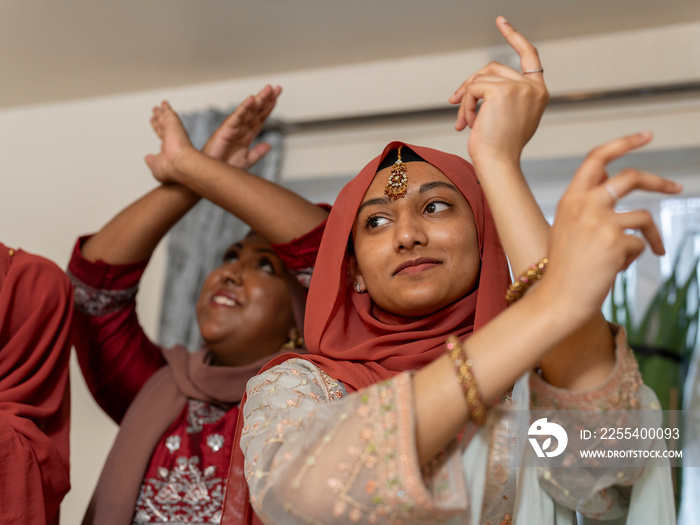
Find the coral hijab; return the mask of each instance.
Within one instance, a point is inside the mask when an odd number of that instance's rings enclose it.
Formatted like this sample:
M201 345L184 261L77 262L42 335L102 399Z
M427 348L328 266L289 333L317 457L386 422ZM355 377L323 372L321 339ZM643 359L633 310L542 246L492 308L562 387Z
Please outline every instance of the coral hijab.
M419 369L444 353L446 336L455 335L464 338L486 323L506 307L505 292L510 281L507 262L496 233L495 226L472 165L460 157L428 148L414 146L400 142L392 142L351 181L343 188L331 210L321 243L308 295L304 329L309 355L296 356L312 361L332 377L342 382L349 391L356 391L405 371ZM354 292L348 270L349 257L347 245L360 204L384 158L401 145L410 148L423 159L439 169L462 193L472 209L477 227L481 262L478 287L465 297L429 316L419 319L397 317L378 308L368 295ZM261 524L250 505L248 489L244 473L244 458L240 447L235 447L229 472L222 525ZM267 364L263 371L294 357L294 354L283 354ZM240 442L240 434L244 426L242 419L244 398L237 427L236 442Z
M472 165L460 157L428 148L394 142L387 145L382 154L369 163L340 193L329 216L307 300L305 335L310 359L331 376L343 382L349 390L357 390L404 371L418 369L442 355L446 337L452 334L464 338L483 325L505 308L504 294L509 282L509 272L505 256L497 236L494 223ZM383 159L401 145L411 149L427 162L439 169L462 193L472 209L477 227L481 264L478 287L458 301L426 317L419 319L395 317L378 308L368 295L354 292L348 272L347 242L360 205ZM410 162L408 170L410 182Z

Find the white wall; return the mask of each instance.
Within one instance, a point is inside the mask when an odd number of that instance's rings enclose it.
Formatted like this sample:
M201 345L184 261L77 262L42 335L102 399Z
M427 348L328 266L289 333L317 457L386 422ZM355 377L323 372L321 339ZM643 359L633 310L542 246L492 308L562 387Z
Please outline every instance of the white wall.
M148 125L151 107L165 97L181 112L190 112L210 106L229 107L266 82L279 83L286 88L275 116L290 121L439 107L466 76L490 60L505 58L503 47L484 50L312 71L65 103L0 110L0 241L41 254L64 266L77 235L99 229L114 213L154 185L142 160L145 153L157 151L158 144ZM700 23L644 31L538 44L549 86L554 95L590 89L612 89L700 80ZM540 131L526 151L526 158L550 166L558 159L578 157L595 144L620 134L650 128L657 134L651 152L695 151L700 148L700 104L697 97L675 97L662 101L548 111ZM366 126L325 133L298 133L289 137L283 177L287 181L354 174L390 140L397 138L466 154L466 135L454 133L450 119L436 121ZM115 431L86 393L79 371L73 368L72 489L63 506L63 523L78 523ZM163 275L163 256L159 251L146 274L139 300L142 321L149 333L155 333ZM567 179L549 168L550 176L530 179L546 201L556 198ZM684 178L694 192L697 178L678 153L679 168L664 167Z

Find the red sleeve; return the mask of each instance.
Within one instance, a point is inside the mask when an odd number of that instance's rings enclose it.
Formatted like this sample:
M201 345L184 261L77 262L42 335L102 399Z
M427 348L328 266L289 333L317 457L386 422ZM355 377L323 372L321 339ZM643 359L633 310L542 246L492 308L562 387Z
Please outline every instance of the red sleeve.
M282 260L285 265L297 278L304 286L308 288L308 284L315 265L321 241L326 225L326 220L313 229L300 237L285 244L272 244L271 247ZM326 204L319 204L320 207L329 211L332 207Z
M139 282L148 261L123 265L110 265L101 261L91 262L83 258L80 248L87 238L83 237L76 243L68 269L69 276L74 287L75 305L73 325L73 341L84 378L91 393L101 408L119 424L128 407L146 381L165 363L160 348L148 338L139 323L136 312L136 294Z
M14 252L0 243L0 524L38 524L57 523L59 506L69 487L69 398L68 365L70 352L71 300L71 287L63 271L49 260L18 250Z

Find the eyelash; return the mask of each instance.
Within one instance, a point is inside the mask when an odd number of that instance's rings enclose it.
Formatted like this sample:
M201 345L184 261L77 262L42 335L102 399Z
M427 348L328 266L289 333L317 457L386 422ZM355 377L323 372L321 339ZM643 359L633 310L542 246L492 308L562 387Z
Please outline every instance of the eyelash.
M373 220L378 219L386 219L386 217L383 217L379 215L373 215L369 217L368 218L365 223L365 228L368 229L373 229L379 227L377 224L377 226L373 226L370 224Z
M235 259L238 259L239 255L236 250L232 250L226 253L225 253L222 259L222 263L226 263L230 262Z
M277 271L274 264L270 259L264 257L259 260L257 266L264 271L273 275L277 275ZM234 250L226 253L222 259L222 262L225 264L231 263L239 258L239 253ZM270 268L266 271L265 267Z
M379 226L372 226L371 224L373 220L378 219L385 219L387 218L380 215L370 215L365 222L365 229L373 229ZM436 204L442 204L449 208L453 207L454 205L439 199L435 199L427 203L424 208L425 212L429 206Z
M260 259L259 265L258 265L261 269L267 266L270 270L262 270L271 274L272 275L276 275L276 270L274 265L273 262L266 258L265 258L261 260Z
M437 199L436 199L427 203L424 208L424 212L430 206L434 204L443 204L448 208L454 207L453 206L453 204L448 203L443 200Z

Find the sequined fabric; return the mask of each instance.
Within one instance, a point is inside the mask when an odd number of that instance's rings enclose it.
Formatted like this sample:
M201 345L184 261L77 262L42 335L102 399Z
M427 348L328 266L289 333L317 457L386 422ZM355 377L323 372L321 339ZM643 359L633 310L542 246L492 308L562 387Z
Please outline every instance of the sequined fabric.
M190 400L179 417L163 436L152 456L139 493L133 520L134 525L149 523L211 524L220 522L226 481L226 476L232 448L231 440L234 432L238 413L237 407L227 411L202 401Z
M66 272L74 288L74 305L76 310L90 316L102 316L114 312L123 308L131 302L132 302L138 291L138 285L125 290L113 290L92 288L75 277L71 272Z

